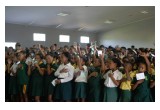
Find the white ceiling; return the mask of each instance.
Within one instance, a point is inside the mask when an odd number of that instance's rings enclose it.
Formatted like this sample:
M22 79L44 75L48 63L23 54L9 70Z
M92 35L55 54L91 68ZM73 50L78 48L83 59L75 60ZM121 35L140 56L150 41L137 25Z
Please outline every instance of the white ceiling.
M62 29L68 29L77 30L83 27L85 27L80 31L94 32L98 32L105 31L122 26L141 21L151 19L149 20L154 20L155 18L155 7L153 6L90 6L92 7L84 6L78 6L80 7L72 6L6 6L5 9L5 22L7 23L18 24L35 26L48 27L56 28L59 24L63 24L57 28ZM64 17L60 16L57 16L57 14L63 12L70 14L69 15ZM107 24L103 23L108 19L114 21L112 24ZM144 10L150 13L145 14L139 13Z

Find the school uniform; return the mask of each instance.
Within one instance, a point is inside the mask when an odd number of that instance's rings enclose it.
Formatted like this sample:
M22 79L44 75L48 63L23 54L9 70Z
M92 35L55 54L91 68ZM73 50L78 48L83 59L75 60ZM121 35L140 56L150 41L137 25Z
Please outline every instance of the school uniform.
M12 73L10 73L9 86L9 91L8 91L10 95L16 95L17 93L17 80L16 75L15 75ZM10 70L13 70L14 73L18 72L17 71L17 66L19 66L15 63L11 66Z
M150 81L152 82L155 81L155 71L152 67L151 70L151 77ZM151 94L154 102L155 100L155 85L152 89L151 87Z
M80 70L79 68L76 68L75 72L76 72L80 71L80 75L78 76L76 76L75 81L75 99L82 98L86 98L86 96L87 92L86 94L87 90L86 92L87 82L88 70L86 66L84 65L82 66L84 70Z
M32 71L31 85L31 89L32 87L31 92L32 90L31 95L34 96L42 96L43 88L43 75L41 75L37 67ZM38 64L40 68L45 68L45 64L42 62L41 62Z
M121 83L120 86L121 91L120 98L120 102L130 102L131 100L131 93L132 95L131 90L131 81L125 81ZM132 71L129 73L131 80L132 80L136 73L137 72ZM126 74L123 74L123 78L127 78Z
M104 101L107 102L116 102L118 98L118 90L117 85L115 85L111 78L108 76L110 73L114 75L112 76L116 79L114 80L121 80L122 78L122 73L118 70L117 70L112 73L112 70L108 71L103 77L105 79L104 86L105 84L104 95Z
M149 85L150 81L150 76L146 71L145 76L145 78L143 83L139 84L135 90L133 92L133 101L136 102L148 102L152 101L152 97L150 91ZM138 80L137 81L136 77L133 77L132 85L133 84L135 84Z
M65 65L63 64L60 65L55 73L54 73L57 78L58 79L62 82L61 83L56 85L55 96L56 99L63 101L70 101L72 98L72 85L71 80L73 79L74 71L74 67L69 63ZM64 73L60 73L60 71L64 68L68 69L68 72Z
M27 72L28 67L26 63L23 61L20 62L20 63L22 66L22 68L18 68L17 71L17 79L18 89L18 93L20 93L23 94L21 93L25 94L27 93L28 86L27 88L29 79Z
M54 74L58 67L58 63L57 65L54 60L51 65L50 63L50 67L52 71L53 69L53 71L50 75L47 73L45 74L44 79L44 93L45 97L48 97L48 95L54 95L55 90L55 86L53 86L51 82L56 78ZM47 65L46 68L47 70Z
M95 77L93 76L88 79L88 90L89 88L88 93L88 101L91 102L99 102L100 100L101 86L101 79L100 68L98 67L92 67L94 66L90 67L90 68L89 72L90 70L89 74L91 74L93 72L97 72L97 76Z

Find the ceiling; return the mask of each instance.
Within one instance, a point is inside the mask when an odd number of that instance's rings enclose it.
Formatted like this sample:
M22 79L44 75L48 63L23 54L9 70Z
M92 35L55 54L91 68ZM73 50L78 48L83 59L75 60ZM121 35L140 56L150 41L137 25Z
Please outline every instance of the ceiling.
M67 29L81 31L94 32L98 32L110 30L119 27L124 26L129 24L151 19L154 20L155 18L155 7L153 6L88 6L58 6L6 6L5 9L5 21L6 23L19 24L29 26L35 26L48 27L62 29ZM109 24L103 23L107 20L109 20L113 22L114 23ZM66 16L58 16L59 13L64 13L69 15ZM146 11L149 13L144 14L140 12L142 11Z

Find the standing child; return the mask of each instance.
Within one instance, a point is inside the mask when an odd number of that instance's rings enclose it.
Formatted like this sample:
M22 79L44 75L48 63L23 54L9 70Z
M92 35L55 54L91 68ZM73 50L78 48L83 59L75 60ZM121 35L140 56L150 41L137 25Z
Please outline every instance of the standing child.
M45 97L47 97L47 99L50 103L51 102L53 101L55 96L54 97L55 88L52 84L51 82L56 78L54 74L58 67L58 65L56 63L56 59L54 59L52 54L47 54L46 58L47 64L46 68L47 74L45 74L45 84L44 85Z
M43 58L41 54L36 54L35 58L34 67L32 73L31 86L32 90L31 88L31 94L34 98L36 102L40 102L40 97L42 96L43 88L43 79L45 66L43 62L42 61ZM30 64L29 66L31 66Z
M143 63L143 61L139 62L138 71L139 72L135 74L137 74L142 73L140 74L144 74L144 78L140 79L136 79L138 78L134 77L132 83L133 97L133 101L136 102L148 102L152 101L152 98L150 92L150 87L149 89L150 85L150 74L149 76L148 71L150 71L150 63L148 59L147 54L142 54L141 57L142 55L145 60Z
M28 70L28 67L26 63L25 64L26 55L25 51L20 51L18 54L18 58L20 62L16 63L18 64L17 75L18 90L18 92L20 96L20 101L26 101L24 102L28 101L27 91L27 87L29 78L28 74L30 74Z
M58 77L56 81L55 79L56 85L55 98L62 101L71 101L72 97L72 85L71 81L73 78L74 72L74 68L70 63L70 61L71 57L69 52L63 52L61 55L61 60L62 64L60 65L55 73L55 77L56 76Z
M124 68L125 74L123 74L123 78L121 79L120 90L121 88L120 102L130 102L131 100L131 93L132 95L131 90L131 82L134 76L135 76L135 72L132 71L132 64L130 62L126 62L124 65Z
M122 74L118 69L121 65L120 61L116 58L112 58L109 64L110 71L109 71L103 76L105 80L104 85L105 85L104 96L104 101L107 102L116 102L118 99L118 90L117 86L118 87L120 83L120 81L122 78ZM104 65L104 62L102 62L102 65Z
M76 77L75 80L75 98L78 102L80 101L84 102L86 98L86 94L87 90L86 92L87 82L88 70L86 66L87 58L85 57L81 57L81 59L78 55L77 58L77 62L78 68L76 68L75 77Z

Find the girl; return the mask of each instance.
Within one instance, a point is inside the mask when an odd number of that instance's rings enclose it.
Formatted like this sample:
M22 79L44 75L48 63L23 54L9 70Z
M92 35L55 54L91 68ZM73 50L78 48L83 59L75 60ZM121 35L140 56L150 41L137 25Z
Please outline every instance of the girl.
M152 97L151 96L149 87L150 77L148 73L149 70L150 72L150 63L148 59L147 54L141 54L141 55L145 60L145 62L142 62L142 60L139 64L138 69L138 73L135 74L142 73L144 73L145 77L145 79L136 80L138 79L135 77L133 79L132 84L133 96L134 94L133 99L133 101L138 102L148 102L152 101Z
M100 69L101 63L99 58L96 58L93 64L94 65L89 68L88 83L88 90L89 88L88 93L88 101L91 102L99 102L100 100L101 85L101 78Z
M120 102L130 102L131 100L131 79L132 81L134 74L135 76L135 72L132 71L132 64L128 62L124 64L124 68L125 74L123 74L123 79L122 77L120 87L121 91L120 98Z
M29 78L28 74L29 76L30 72L28 68L26 62L25 64L26 55L25 51L20 51L18 54L18 58L20 62L16 63L18 64L17 75L18 92L20 97L20 101L26 101L24 102L28 101L27 91L27 87Z
M10 69L10 74L9 87L9 93L11 96L11 101L16 101L17 89L17 80L16 76L18 64L17 63L18 59L17 61L17 56L14 56L13 60L13 64L11 68Z
M55 88L51 83L51 81L55 79L56 78L54 74L58 67L58 65L56 63L56 59L53 58L52 54L47 54L46 58L47 64L46 68L47 74L45 74L45 82L44 86L45 96L46 96L48 101L51 102L53 101L53 97L55 89Z
M43 86L43 78L45 66L42 61L43 58L42 55L38 54L36 54L35 58L34 67L32 73L31 86L32 90L31 88L31 94L34 98L36 102L40 102L40 97L42 96Z
M118 90L117 86L118 87L120 83L120 81L122 78L122 74L118 69L121 65L120 61L116 58L112 58L109 64L110 71L109 71L103 76L105 80L104 85L105 85L104 96L104 101L107 102L116 102L118 98ZM104 63L102 60L102 65L104 65Z
M75 80L75 99L79 102L80 101L84 102L86 98L86 88L87 82L88 70L86 66L87 59L86 58L86 57L79 58L79 55L77 58L77 62L78 68L76 68L75 77L76 77Z
M55 79L56 85L55 98L60 100L63 101L70 101L72 97L72 86L71 81L73 78L74 72L74 68L70 63L70 59L71 57L69 52L63 52L61 55L61 60L62 64L59 67L55 73L55 77L56 76L58 77L56 81Z

